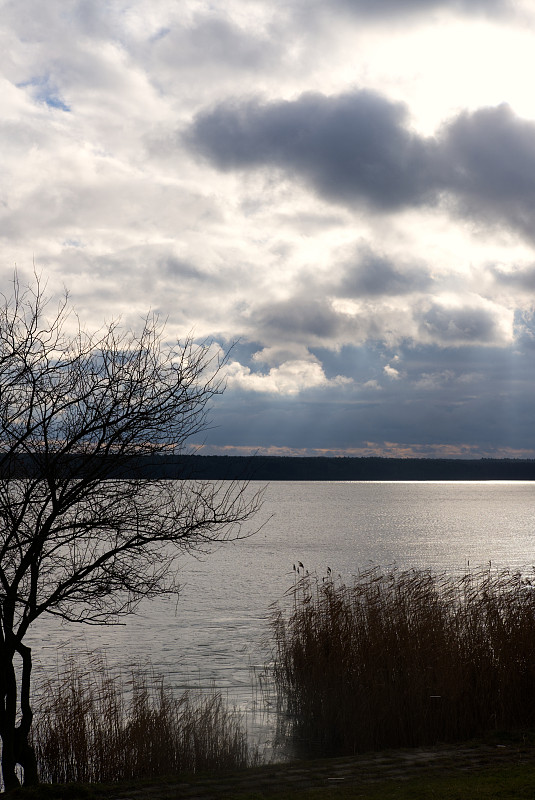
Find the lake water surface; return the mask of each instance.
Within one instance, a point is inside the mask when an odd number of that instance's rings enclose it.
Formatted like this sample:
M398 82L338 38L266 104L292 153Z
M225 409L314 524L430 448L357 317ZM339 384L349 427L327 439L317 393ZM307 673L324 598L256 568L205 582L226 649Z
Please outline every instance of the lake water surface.
M264 526L251 538L221 546L201 560L185 555L182 572L182 594L178 603L158 600L144 603L136 616L129 618L124 626L99 629L53 621L39 624L31 638L37 673L62 661L62 655L103 648L110 664L126 668L135 663L151 663L157 672L164 672L175 687L214 685L228 691L229 698L250 713L256 703L251 687L250 665L262 665L268 657L269 609L295 583L294 565L301 561L309 572L325 576L327 568L346 579L371 565L430 568L455 573L487 564L524 570L535 564L535 482L273 482L267 486L264 505L253 524Z

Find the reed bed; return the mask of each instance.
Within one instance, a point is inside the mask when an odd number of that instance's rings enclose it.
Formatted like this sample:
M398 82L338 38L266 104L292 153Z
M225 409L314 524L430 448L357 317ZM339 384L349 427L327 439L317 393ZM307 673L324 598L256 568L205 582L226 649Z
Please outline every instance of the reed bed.
M272 621L274 640L274 676L284 735L291 735L299 755L342 755L387 747L414 746L466 739L490 730L528 727L535 725L535 592L530 579L520 574L489 569L456 577L416 569L405 571L375 567L358 575L351 584L307 576L295 582L290 612L276 608Z
M157 678L149 671L138 668L127 682L122 675L113 673L101 658L83 669L79 662L71 660L56 679L48 681L42 686L33 729L33 741L36 751L41 781L50 783L87 782L105 782L170 775L182 772L213 771L241 768L258 762L258 751L249 745L242 717L237 711L228 707L220 692L196 693L188 691L176 697L161 678Z

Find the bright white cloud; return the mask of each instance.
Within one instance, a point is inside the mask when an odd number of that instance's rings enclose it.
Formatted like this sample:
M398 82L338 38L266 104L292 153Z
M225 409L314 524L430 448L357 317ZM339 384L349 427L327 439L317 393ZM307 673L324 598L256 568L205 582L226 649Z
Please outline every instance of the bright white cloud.
M301 392L311 389L346 386L352 383L351 379L343 376L337 376L332 380L327 379L321 366L318 362L301 360L286 361L277 367L273 367L266 373L253 373L250 369L237 362L230 363L227 372L227 377L229 388L257 392L263 392L276 395L289 396L294 396Z
M384 368L384 372L387 377L393 380L399 380L401 377L399 370L394 367L390 364L386 364Z

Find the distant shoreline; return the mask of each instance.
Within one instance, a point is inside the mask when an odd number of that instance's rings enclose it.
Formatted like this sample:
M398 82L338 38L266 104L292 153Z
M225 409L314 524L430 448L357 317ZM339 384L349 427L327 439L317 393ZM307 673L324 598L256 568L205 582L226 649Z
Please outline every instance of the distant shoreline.
M154 457L141 466L142 477L176 479L188 477L202 479L226 480L243 479L266 481L371 481L377 480L400 481L421 481L462 480L471 481L494 480L535 480L535 460L507 459L445 459L362 457L343 457L223 456L183 455Z
M116 463L107 463L104 478L133 478L145 480L169 479L287 481L535 481L535 459L444 459L418 458L290 456L178 455L169 454L127 458L119 457ZM0 461L0 479L46 477L50 467L58 478L70 480L95 471L98 476L100 456L71 455L57 460L37 453L12 460Z

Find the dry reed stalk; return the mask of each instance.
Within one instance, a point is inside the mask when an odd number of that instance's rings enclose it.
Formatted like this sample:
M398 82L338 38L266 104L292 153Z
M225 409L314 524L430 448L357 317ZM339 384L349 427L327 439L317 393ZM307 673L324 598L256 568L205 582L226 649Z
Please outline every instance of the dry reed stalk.
M293 592L293 609L289 615L277 609L272 620L274 640L274 677L281 704L296 742L305 743L305 753L344 754L377 748L416 745L466 738L490 729L528 726L535 724L535 593L529 579L515 572L486 570L456 578L427 571L373 568L358 575L352 586L307 576L296 583Z
M166 775L187 771L234 769L248 766L258 761L258 752L248 742L241 715L226 705L220 693L214 691L203 694L186 692L176 698L162 679L156 679L150 671L136 670L130 682L125 682L120 674L114 674L99 657L84 671L79 661L71 660L55 680L50 680L43 686L34 725L33 740L38 759L41 780L52 783L81 782L106 782Z

